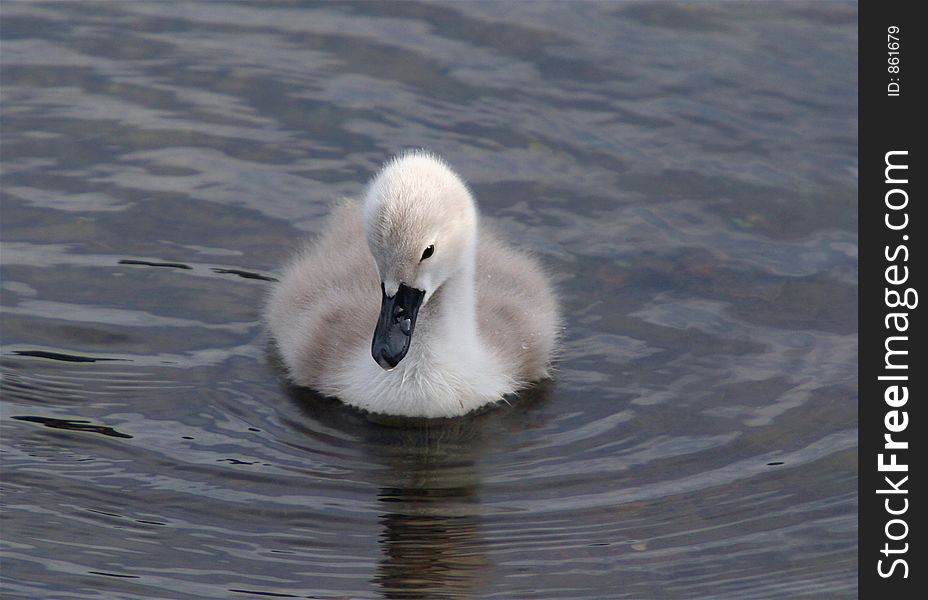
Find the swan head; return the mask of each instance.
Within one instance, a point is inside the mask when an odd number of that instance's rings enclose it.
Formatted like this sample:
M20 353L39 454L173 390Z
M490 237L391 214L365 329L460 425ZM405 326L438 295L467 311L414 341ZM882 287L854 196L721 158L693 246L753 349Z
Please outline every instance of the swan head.
M387 163L369 184L363 201L364 229L367 244L375 261L382 283L382 304L372 343L372 356L382 368L390 370L404 358L409 348L419 310L447 280L474 262L477 233L477 209L466 184L448 165L434 155L419 150L398 156Z

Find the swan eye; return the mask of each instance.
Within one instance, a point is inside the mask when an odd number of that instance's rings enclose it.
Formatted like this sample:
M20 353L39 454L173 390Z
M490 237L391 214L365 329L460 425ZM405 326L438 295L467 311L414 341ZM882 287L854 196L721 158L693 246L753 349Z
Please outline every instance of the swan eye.
M424 251L420 260L420 262L432 256L434 252L434 245L429 245Z

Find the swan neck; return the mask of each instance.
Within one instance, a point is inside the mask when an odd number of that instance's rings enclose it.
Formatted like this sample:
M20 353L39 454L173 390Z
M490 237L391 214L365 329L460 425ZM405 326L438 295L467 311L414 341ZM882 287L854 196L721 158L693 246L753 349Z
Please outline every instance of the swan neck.
M444 289L440 299L439 318L445 338L456 343L471 343L477 341L475 273L476 269L476 239L465 255L462 261L461 269L449 278L443 286Z

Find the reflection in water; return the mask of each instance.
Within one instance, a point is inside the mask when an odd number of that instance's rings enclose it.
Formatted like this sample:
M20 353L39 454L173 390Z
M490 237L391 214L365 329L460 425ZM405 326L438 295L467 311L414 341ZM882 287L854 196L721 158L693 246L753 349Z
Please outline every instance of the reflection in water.
M501 451L501 445L488 437L500 428L510 431L544 426L544 419L524 419L526 412L536 411L548 402L553 384L546 380L526 390L510 403L457 419L414 419L365 414L308 389L289 387L287 393L302 417L301 429L310 438L322 430L343 431L363 423L364 434L358 441L363 459L367 464L370 482L380 486L375 499L380 531L378 539L380 557L374 581L385 598L469 597L479 591L491 566L487 555L488 545L481 528L480 463L491 453ZM270 356L278 375L282 375L279 360L269 346Z
M377 499L384 511L380 519L383 530L379 541L382 555L375 580L387 598L429 598L438 595L474 593L489 564L485 554L485 541L481 535L477 492L479 479L476 466L468 460L466 464L442 465L429 451L432 441L425 438L423 446L414 447L413 452L419 456L395 457L395 486L381 488ZM448 487L441 474L447 466L454 470L455 487Z

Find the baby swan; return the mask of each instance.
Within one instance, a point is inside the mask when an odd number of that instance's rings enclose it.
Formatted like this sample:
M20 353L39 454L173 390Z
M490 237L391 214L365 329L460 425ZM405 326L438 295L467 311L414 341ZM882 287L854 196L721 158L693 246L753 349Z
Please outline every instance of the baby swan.
M535 260L507 246L488 230L478 231L482 222L467 186L440 158L417 150L390 160L369 184L362 202L346 200L335 206L321 234L293 260L275 287L266 308L267 324L292 381L371 412L412 417L451 417L465 414L547 376L559 326L557 304L549 282Z

